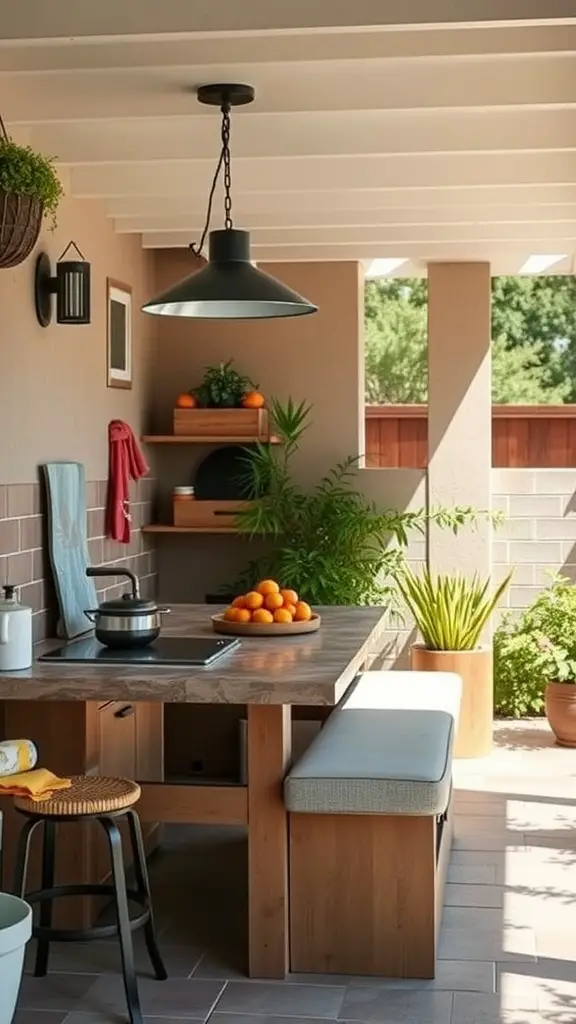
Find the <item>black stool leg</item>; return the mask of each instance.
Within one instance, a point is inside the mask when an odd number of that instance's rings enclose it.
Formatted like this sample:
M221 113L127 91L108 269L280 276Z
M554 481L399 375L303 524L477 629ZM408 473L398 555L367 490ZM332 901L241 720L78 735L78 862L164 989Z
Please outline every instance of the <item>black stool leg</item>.
M41 819L36 819L28 818L26 819L19 835L15 868L14 871L14 883L13 890L15 895L21 898L25 897L28 866L31 837L36 827L41 823Z
M143 1024L135 968L132 938L129 915L125 874L123 860L121 835L115 822L112 818L100 817L98 819L107 835L110 850L118 925L124 984L131 1024Z
M42 890L48 890L54 887L55 844L56 838L56 822L46 819L44 823L44 835L42 865L42 877L41 886ZM49 938L38 938L34 975L39 978L47 974L50 945ZM39 924L41 928L50 928L52 924L52 916L53 902L51 898L40 901L40 909Z
M149 917L144 927L144 932L147 949L154 971L157 980L166 980L168 976L158 947L155 930L150 886L147 868L145 851L140 823L138 815L134 810L130 809L125 813L128 820L133 857L136 886L138 893L146 897L149 909Z

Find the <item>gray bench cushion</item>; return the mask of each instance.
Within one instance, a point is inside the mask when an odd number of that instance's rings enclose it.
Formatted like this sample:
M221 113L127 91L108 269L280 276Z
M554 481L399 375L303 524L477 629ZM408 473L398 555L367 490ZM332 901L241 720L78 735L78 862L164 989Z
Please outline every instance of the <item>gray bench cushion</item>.
M333 714L319 735L285 780L284 792L287 809L299 813L435 815L446 810L450 795L452 750L461 690L460 677L448 673L370 672L362 675L353 691Z

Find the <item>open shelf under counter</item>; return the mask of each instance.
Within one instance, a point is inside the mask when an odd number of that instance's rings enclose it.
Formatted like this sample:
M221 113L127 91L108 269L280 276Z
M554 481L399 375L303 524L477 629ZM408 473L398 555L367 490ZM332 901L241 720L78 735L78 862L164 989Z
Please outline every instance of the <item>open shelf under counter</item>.
M178 435L168 434L166 435L143 435L141 439L143 443L152 444L240 444L253 444L257 442L265 444L280 444L282 439L275 435L271 435L267 438L261 438L254 435L250 436L216 435L207 436L193 435Z

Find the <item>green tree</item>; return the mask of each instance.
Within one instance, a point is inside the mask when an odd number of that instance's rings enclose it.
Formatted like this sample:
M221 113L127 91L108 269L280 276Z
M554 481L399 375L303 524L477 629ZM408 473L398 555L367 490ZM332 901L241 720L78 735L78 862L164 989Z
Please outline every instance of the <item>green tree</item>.
M505 404L555 404L576 400L576 281L572 277L494 278L492 320L493 328L492 368L493 402ZM368 281L366 288L366 331L365 346L366 400L371 403L425 402L427 398L427 281L423 279L399 280Z

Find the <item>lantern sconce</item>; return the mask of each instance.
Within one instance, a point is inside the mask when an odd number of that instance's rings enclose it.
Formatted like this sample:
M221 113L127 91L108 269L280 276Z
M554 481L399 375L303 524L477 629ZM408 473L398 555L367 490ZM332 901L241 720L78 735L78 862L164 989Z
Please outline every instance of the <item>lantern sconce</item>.
M62 254L56 264L56 275L52 277L52 269L50 259L46 253L41 253L36 260L34 291L36 313L38 321L42 327L48 327L52 319L52 295L56 294L56 320L58 324L79 325L90 324L91 267L74 241L71 241ZM80 259L63 259L73 246Z

